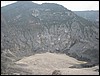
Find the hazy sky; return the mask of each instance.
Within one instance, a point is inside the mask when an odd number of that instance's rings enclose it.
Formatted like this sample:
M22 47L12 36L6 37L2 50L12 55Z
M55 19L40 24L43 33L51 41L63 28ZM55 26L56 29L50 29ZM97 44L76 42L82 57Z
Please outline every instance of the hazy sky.
M56 3L62 5L70 10L75 11L89 10L99 10L99 1L34 1L32 2L40 4L45 3ZM15 1L1 1L1 7L12 3L17 2Z

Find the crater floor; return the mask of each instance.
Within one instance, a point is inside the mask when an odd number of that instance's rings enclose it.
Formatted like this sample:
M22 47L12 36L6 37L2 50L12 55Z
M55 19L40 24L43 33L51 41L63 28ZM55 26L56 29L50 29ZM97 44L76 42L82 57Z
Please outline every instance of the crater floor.
M47 53L36 54L28 57L24 57L24 58L14 63L17 65L14 65L17 69L18 70L18 68L22 70L20 71L16 71L16 72L12 74L17 74L19 75L24 74L39 75L52 75L52 72L55 70L60 70L62 76L63 75L99 75L99 72L98 71L94 71L100 67L98 66L97 66L90 68L70 68L68 67L72 66L76 64L79 64L86 63L86 62L75 60L77 59L68 56L64 54L60 54L52 53L47 52ZM24 72L20 72L22 71L26 71Z

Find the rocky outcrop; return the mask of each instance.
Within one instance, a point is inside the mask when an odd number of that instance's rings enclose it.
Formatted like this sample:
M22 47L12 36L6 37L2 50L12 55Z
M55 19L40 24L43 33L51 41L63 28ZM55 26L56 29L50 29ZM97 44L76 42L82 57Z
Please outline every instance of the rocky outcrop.
M61 74L60 70L54 70L52 73L52 75L61 75Z

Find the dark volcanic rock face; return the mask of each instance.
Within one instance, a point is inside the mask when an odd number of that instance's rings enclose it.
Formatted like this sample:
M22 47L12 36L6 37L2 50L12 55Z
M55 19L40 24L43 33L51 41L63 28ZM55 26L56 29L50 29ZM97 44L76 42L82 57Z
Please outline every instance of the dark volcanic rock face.
M69 10L60 5L51 3L53 4L45 3L40 5L30 2L17 2L12 4L1 8L1 47L2 55L1 53L2 59L2 64L5 58L8 62L15 61L25 56L28 56L36 53L40 53L49 51L50 52L65 53L71 56L81 60L88 60L94 63L94 62L99 63L99 29L95 24L80 17L75 14Z

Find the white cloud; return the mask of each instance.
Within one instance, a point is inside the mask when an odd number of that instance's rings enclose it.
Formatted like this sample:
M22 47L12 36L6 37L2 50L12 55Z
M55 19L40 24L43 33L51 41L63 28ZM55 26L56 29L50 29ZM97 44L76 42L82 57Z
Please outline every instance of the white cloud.
M56 3L62 5L70 10L75 11L89 10L99 10L99 1L32 1L32 2L40 4L45 3ZM6 6L4 5L10 4L15 2L17 1L1 1L1 6Z

